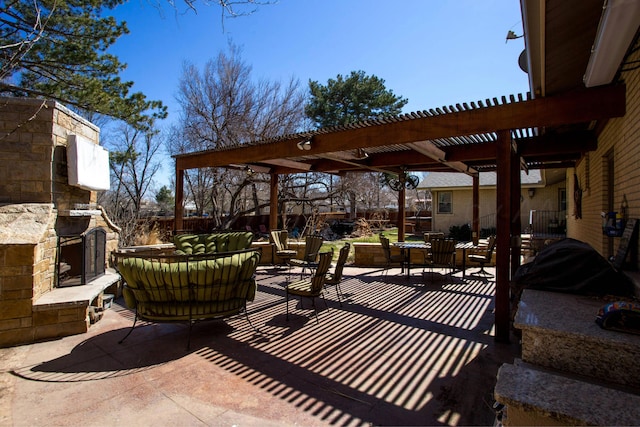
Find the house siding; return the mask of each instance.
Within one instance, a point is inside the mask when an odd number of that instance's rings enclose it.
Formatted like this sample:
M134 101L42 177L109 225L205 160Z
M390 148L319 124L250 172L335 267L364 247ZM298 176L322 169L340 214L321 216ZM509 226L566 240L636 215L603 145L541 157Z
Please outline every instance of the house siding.
M635 70L623 73L623 79L626 84L626 116L609 120L598 137L598 149L582 159L576 168L567 171L568 200L569 211L568 230L569 236L588 243L605 257L613 255L619 243L619 238L611 238L603 235L601 213L608 210L608 193L607 155L612 152L614 165L613 201L614 211L619 211L625 197L628 204L627 213L628 218L640 218L640 70ZM582 200L582 219L576 219L574 212L575 204L573 200L574 182L573 173L578 177L579 184L583 191ZM640 53L636 52L629 60L640 60Z
M451 226L460 226L466 224L471 224L473 216L472 207L472 189L453 189L436 191L453 191L453 214L438 214L437 209L437 195L434 195L434 211L432 215L432 231L448 233ZM520 206L521 226L522 231L526 233L529 223L530 210L559 211L559 191L566 187L565 181L561 183L535 188L535 195L530 199L527 188L521 190ZM479 209L480 227L483 228L483 218L496 213L496 191L494 187L485 189L479 188Z

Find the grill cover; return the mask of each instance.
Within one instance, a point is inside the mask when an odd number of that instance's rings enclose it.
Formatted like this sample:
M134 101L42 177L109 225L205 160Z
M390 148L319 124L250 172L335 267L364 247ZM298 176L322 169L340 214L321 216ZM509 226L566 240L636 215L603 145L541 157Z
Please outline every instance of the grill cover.
M519 267L512 281L516 288L523 288L588 295L600 295L633 296L634 285L630 278L620 271L615 270L612 265L593 248L588 244L571 238L567 238L551 244L539 252L532 263L525 264Z

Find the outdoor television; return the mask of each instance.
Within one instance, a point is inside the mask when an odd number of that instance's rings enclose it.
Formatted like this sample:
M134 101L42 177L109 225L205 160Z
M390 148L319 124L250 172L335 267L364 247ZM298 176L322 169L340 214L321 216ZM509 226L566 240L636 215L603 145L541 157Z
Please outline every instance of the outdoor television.
M109 154L106 149L94 143L87 138L80 135L72 135L68 136L67 155L68 177L69 184L75 186L88 190L109 190L110 186L109 161Z

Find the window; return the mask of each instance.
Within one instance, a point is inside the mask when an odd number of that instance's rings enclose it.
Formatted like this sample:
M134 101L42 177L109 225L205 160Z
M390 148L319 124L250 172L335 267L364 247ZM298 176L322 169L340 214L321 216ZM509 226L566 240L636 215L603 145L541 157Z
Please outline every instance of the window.
M561 188L560 190L559 188L559 211L566 211L567 209L566 190L565 188Z
M443 192L438 192L438 213L441 214L452 213L452 191L445 191Z

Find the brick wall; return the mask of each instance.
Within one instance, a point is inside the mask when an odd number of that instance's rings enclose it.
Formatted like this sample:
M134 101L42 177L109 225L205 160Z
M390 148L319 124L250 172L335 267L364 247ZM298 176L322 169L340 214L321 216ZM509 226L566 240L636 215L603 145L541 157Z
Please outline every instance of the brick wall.
M607 156L612 155L614 165L613 200L613 211L619 211L625 197L628 204L628 218L640 218L640 69L623 73L622 78L626 85L626 113L624 117L609 120L598 137L598 149L581 160L576 168L567 171L568 216L568 235L588 243L606 257L615 254L620 239L603 236L601 212L608 211L608 169ZM573 216L574 208L573 194L574 188L574 171L577 176L583 193L582 200L582 219L577 219ZM640 60L640 52L636 52L629 60Z

